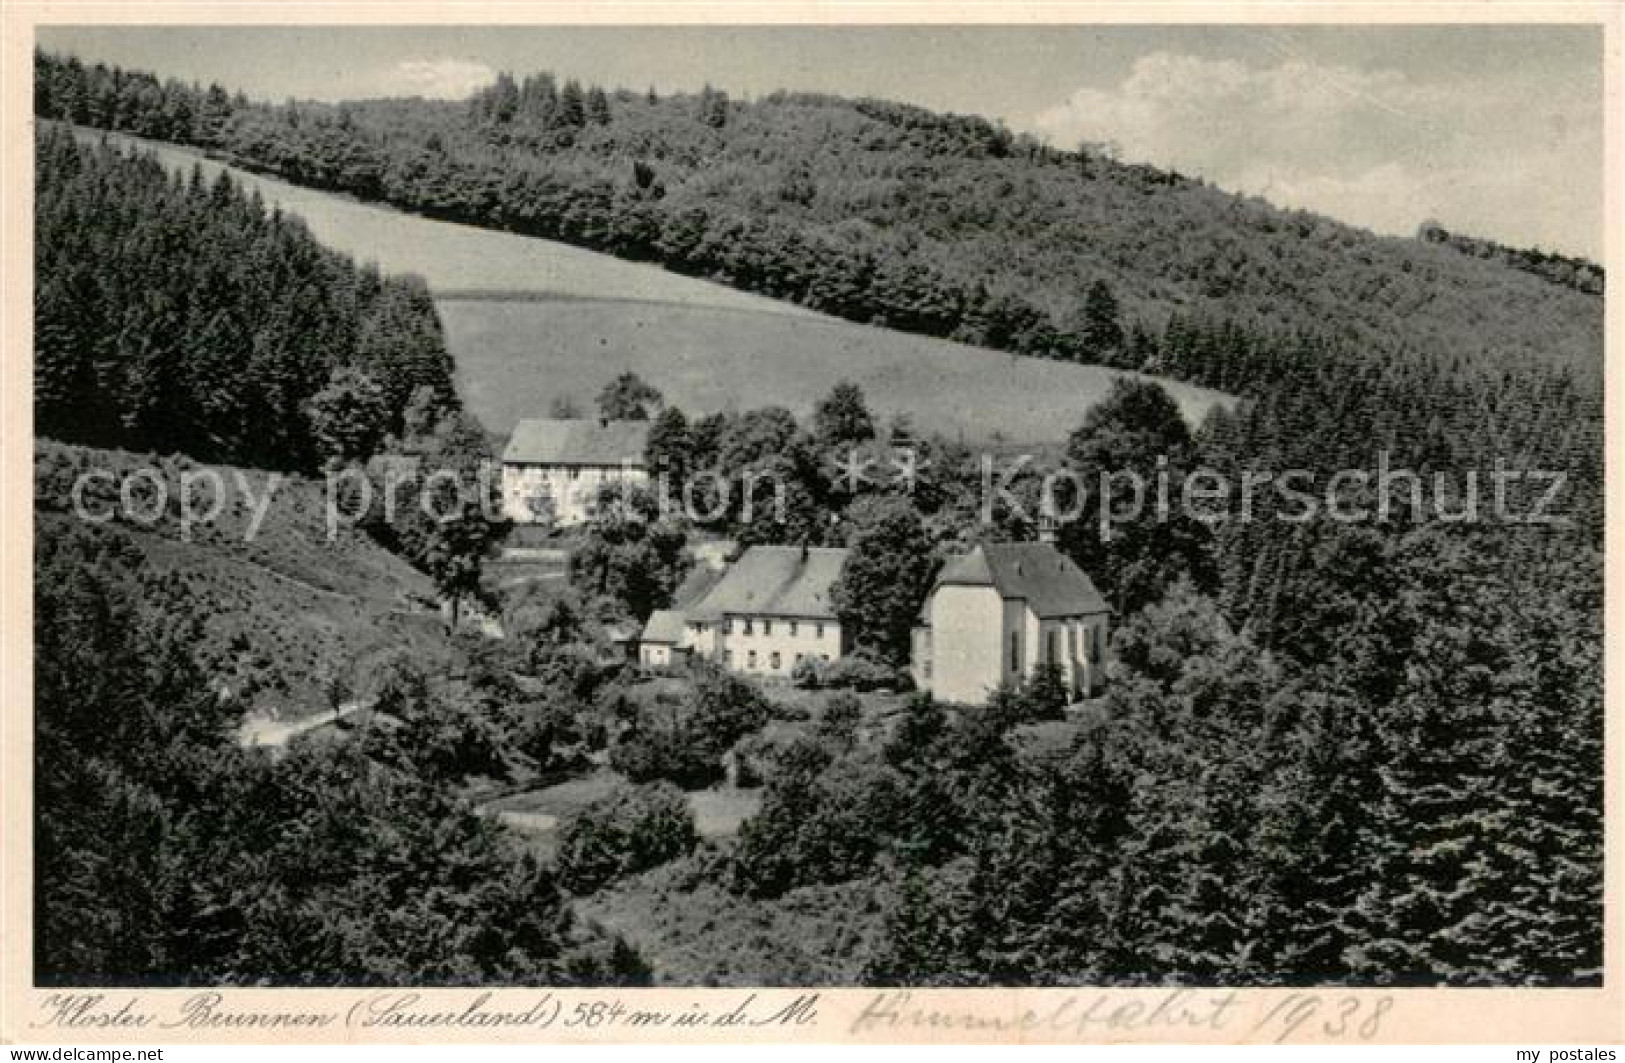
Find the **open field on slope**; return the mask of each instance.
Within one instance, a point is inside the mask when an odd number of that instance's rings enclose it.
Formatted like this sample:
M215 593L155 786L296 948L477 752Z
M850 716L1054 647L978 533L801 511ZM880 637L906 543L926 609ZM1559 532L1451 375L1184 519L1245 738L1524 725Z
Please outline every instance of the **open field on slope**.
M972 442L991 439L1048 442L1063 438L1121 374L1109 369L1021 357L822 317L742 313L706 307L598 301L439 301L438 305L457 361L459 385L466 401L492 431L505 432L521 417L544 415L554 397L569 396L586 408L605 382L630 369L663 391L667 401L692 414L781 404L803 418L838 379L850 379L863 387L872 410L884 420L899 411L909 411L917 428ZM1224 395L1204 389L1164 381L1194 424Z
M551 241L435 220L357 201L351 197L302 187L210 160L196 150L95 130L78 130L80 137L94 142L105 136L112 142L151 152L172 171L188 172L197 164L209 180L225 169L248 190L257 190L267 203L303 218L317 240L362 262L375 262L386 272L418 274L436 291L468 291L512 296L518 294L651 301L813 317L812 311L680 274Z
M839 378L858 382L882 419L906 410L917 428L971 441L1052 442L1062 439L1111 386L1116 371L1017 356L848 322L717 284L547 240L436 221L227 167L192 150L110 134L112 140L149 150L177 172L199 165L210 178L224 169L286 211L302 217L320 242L391 272L414 272L426 278L436 295L465 401L490 430L504 434L522 417L545 415L554 396L569 395L586 407L604 382L630 369L662 389L668 401L693 414L782 404L803 417ZM1209 390L1165 382L1193 424L1224 395Z

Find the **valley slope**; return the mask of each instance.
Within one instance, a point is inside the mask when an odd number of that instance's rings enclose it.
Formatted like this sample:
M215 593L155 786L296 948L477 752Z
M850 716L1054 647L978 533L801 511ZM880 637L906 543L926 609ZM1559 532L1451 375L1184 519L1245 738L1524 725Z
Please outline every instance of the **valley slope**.
M553 241L424 218L243 171L184 148L85 129L83 138L140 146L177 173L197 167L208 180L224 172L284 211L300 216L322 244L393 273L414 272L428 280L443 321L463 401L490 431L505 434L522 417L546 415L553 399L568 397L585 406L615 376L630 369L662 390L667 402L694 414L781 404L803 418L839 378L859 383L878 415L907 413L917 429L968 441L1053 442L1065 437L1123 373L1115 369L1023 356L841 320L791 304ZM1217 391L1162 379L1193 425L1229 396Z

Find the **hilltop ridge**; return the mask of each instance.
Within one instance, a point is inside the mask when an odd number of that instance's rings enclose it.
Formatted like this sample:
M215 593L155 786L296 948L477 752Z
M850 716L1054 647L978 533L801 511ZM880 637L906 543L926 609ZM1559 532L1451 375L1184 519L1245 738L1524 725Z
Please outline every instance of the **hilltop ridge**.
M747 104L716 90L668 97L558 83L552 76L504 77L468 102L388 100L341 104L261 104L214 86L204 90L43 54L37 57L38 114L199 146L246 167L437 217L546 237L664 266L855 320L1009 351L1137 368L1127 342L1094 329L1085 294L1100 284L1115 298L1128 331L1158 332L1178 317L1225 317L1266 333L1318 332L1342 344L1469 362L1495 371L1534 361L1600 379L1602 299L1495 259L1471 257L1449 245L1416 238L1381 237L1309 212L1283 210L1173 172L1044 145L986 120L882 101L779 92Z

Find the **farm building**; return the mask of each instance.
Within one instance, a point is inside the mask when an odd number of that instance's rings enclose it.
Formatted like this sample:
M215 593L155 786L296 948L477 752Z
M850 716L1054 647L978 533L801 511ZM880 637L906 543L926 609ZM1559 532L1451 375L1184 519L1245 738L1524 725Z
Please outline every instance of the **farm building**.
M1000 683L1020 683L1041 665L1058 664L1065 684L1075 697L1091 693L1101 684L1110 610L1086 574L1048 542L981 545L948 563L936 579L914 632L912 672L917 686L946 701L981 705Z
M648 668L657 669L669 668L679 659L686 656L690 648L685 636L686 628L684 614L679 610L668 609L652 612L639 637L639 663Z
M600 488L613 483L646 483L650 479L644 455L650 426L648 421L613 421L582 419L526 419L517 424L502 455L502 490L504 515L517 523L550 523L561 528L582 523L591 518Z
M847 646L829 593L841 571L847 552L843 549L784 546L752 546L685 607L653 614L643 633L639 656L652 659L686 653L717 661L730 670L747 675L789 677L798 662L810 658L825 662L840 658ZM669 642L672 615L681 619L682 639Z

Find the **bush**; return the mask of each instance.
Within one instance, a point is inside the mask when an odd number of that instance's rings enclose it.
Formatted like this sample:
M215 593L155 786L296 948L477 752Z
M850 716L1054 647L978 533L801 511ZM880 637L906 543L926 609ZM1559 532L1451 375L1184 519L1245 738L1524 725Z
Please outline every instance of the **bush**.
M777 896L797 886L846 881L868 873L876 857L903 826L897 819L903 800L897 774L879 760L837 755L812 738L802 738L781 751L759 812L743 824L734 854L732 881L737 889L755 896Z
M730 750L725 759L731 766L730 781L735 787L746 788L762 786L772 778L783 755L800 737L797 732L787 731L771 735L766 732L753 733L740 741Z
M698 669L693 686L682 705L663 703L640 709L610 749L611 765L637 783L664 778L688 790L711 785L724 776L723 758L737 743L759 731L772 716L772 706L750 683L713 668Z
M816 729L819 736L843 745L853 745L856 741L862 713L861 702L854 693L843 691L830 696Z
M520 752L531 758L542 770L553 771L565 769L584 759L587 749L602 747L602 726L590 726L567 700L554 696L516 704L510 711L512 719L510 730L512 744ZM594 738L600 739L595 746L591 743Z
M623 786L571 816L563 827L557 861L560 884L574 894L590 893L625 876L662 864L691 852L698 840L692 813L682 793L668 782L657 782L649 785Z
M820 659L810 656L803 658L794 665L791 676L792 684L798 688L807 689L819 689L824 683L825 665Z
M1051 662L1040 666L1021 688L1021 698L1024 722L1064 719L1064 709L1071 700L1061 667L1058 663Z
M610 748L610 764L617 771L638 783L666 780L685 789L703 788L717 782L723 775L721 757L698 744L690 727L662 722L645 713L635 724L622 734Z
M899 685L898 670L864 651L860 650L831 662L823 671L823 684L830 688L838 689L849 688L861 691L871 691L883 688L895 688Z
M692 710L689 716L689 727L697 744L716 759L746 736L761 729L772 716L771 705L752 684L731 674L717 670L710 670L696 675L691 701Z
M359 739L362 748L380 761L412 771L422 778L456 783L471 777L507 778L509 737L505 732L500 709L471 691L434 690L417 664L399 658L386 663L377 675L369 677L375 711L398 722L396 727L366 728Z

